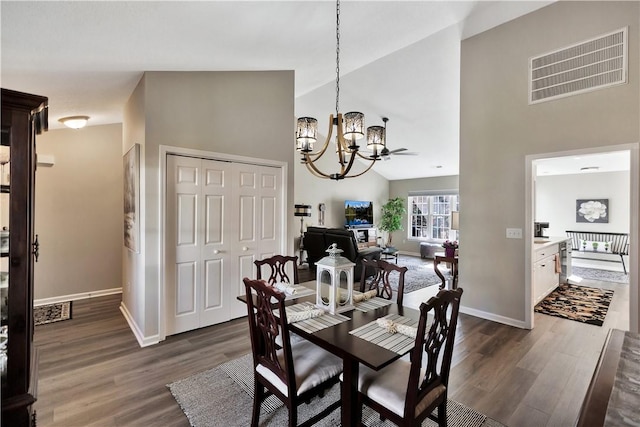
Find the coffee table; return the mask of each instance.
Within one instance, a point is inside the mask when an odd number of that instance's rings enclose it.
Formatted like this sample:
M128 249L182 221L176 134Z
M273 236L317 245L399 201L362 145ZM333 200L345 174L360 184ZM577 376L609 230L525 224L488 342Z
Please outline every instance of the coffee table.
M395 248L391 247L387 247L382 250L381 255L382 256L384 260L395 258L395 262L397 265L398 257L398 250Z

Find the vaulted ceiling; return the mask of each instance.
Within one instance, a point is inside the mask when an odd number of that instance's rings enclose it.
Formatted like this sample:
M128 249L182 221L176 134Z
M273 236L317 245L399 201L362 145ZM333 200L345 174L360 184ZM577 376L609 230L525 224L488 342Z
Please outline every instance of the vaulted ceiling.
M327 127L328 115L335 111L335 88L336 66L335 3L331 1L198 1L8 2L1 3L1 87L49 96L50 128L60 127L57 121L60 117L83 114L91 117L90 126L122 122L123 107L144 71L295 70L296 115L316 116L321 132ZM373 169L390 180L458 174L460 41L551 3L547 1L345 1L341 3L340 90L340 112L355 110L365 112L367 125L382 124L382 117L389 117L387 141L390 149L405 148L413 155L392 156L389 162L379 162Z

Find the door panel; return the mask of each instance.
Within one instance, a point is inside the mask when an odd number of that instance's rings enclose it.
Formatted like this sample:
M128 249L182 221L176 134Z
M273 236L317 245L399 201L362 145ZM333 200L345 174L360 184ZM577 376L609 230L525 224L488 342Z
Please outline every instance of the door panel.
M223 322L230 319L229 304L226 294L231 293L227 288L232 270L233 258L229 249L231 239L227 238L227 223L231 222L230 208L232 193L229 179L231 164L226 162L202 159L202 180L204 184L202 190L203 196L206 200L203 215L203 243L201 247L201 257L204 271L202 308L200 326L206 326Z
M205 290L205 302L204 309L207 310L220 308L222 305L222 290L220 285L223 281L223 262L220 260L210 260L205 263L205 272L204 276Z
M177 316L189 315L196 312L196 284L197 282L196 263L190 262L186 263L177 264L176 293L176 305L175 312Z
M201 161L196 159L174 156L167 156L167 167L166 252L165 272L166 299L166 318L165 322L166 334L169 335L197 328L200 322L197 306L200 297L198 283L201 279L200 266L200 250L198 246L197 230L199 226L198 203L199 198L198 177Z

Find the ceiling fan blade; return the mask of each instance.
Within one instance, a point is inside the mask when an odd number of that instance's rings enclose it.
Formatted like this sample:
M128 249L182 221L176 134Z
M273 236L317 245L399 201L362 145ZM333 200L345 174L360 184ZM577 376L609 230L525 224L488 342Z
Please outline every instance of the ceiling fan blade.
M405 148L397 148L399 149L389 150L388 151L389 154L394 154L408 150Z

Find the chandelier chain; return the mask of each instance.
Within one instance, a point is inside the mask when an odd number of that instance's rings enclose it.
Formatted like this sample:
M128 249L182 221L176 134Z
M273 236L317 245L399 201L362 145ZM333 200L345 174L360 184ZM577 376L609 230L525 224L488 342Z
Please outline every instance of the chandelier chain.
M336 107L335 105L336 113L336 118L339 112L339 95L340 87L339 89L340 71L339 61L340 59L340 33L339 29L340 25L340 2L341 1L337 0L336 5Z

